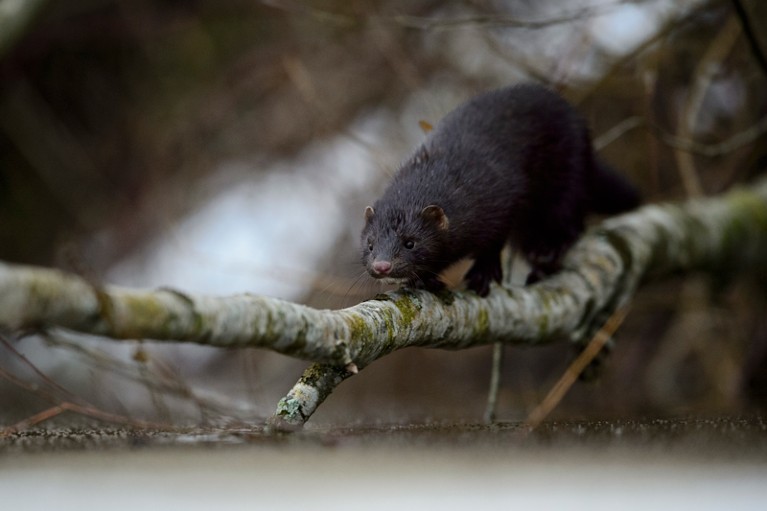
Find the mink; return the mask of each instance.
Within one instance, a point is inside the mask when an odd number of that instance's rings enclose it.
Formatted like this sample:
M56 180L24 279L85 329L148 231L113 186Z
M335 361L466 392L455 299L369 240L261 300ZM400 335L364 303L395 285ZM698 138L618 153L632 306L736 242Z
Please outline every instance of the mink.
M615 214L635 208L641 202L637 191L630 183L596 157L585 121L565 99L545 86L527 83L505 87L475 96L445 116L411 157L406 159L381 197L365 210L365 225L361 235L362 260L369 274L376 278L437 291L445 287L438 274L465 256L475 260L465 277L467 287L482 296L487 295L492 281L500 282L502 277L500 254L507 241L531 264L527 282L532 283L560 269L562 257L583 231L586 214Z

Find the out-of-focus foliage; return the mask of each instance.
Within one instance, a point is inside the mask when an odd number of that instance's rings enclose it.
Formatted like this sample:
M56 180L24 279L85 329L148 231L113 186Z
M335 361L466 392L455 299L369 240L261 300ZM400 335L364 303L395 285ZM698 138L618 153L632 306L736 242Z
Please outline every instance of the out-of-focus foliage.
M187 183L212 170L220 160L237 157L257 159L293 151L310 140L338 130L360 106L376 101L393 101L408 89L395 72L390 53L405 52L413 35L400 28L384 34L370 27L358 13L377 10L374 3L323 2L323 9L339 13L339 19L325 17L300 4L272 7L268 2L216 1L166 2L109 0L97 1L50 2L0 63L0 259L50 264L56 254L89 239L88 265L100 270L155 232L158 217L168 215L170 219L194 206L197 197L186 197ZM93 241L93 233L117 223L119 235ZM424 68L417 58L411 66ZM425 7L411 3L415 12Z

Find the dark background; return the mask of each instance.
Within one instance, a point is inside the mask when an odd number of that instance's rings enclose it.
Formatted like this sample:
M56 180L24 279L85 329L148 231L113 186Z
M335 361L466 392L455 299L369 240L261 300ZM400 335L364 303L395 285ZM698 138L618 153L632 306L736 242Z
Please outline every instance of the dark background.
M381 289L362 277L355 248L364 205L373 200L401 160L419 141L418 119L433 121L473 93L523 80L540 80L560 90L587 117L604 158L635 182L648 202L715 194L759 174L765 166L765 128L757 123L767 115L767 71L753 44L767 50L764 3L743 0L745 18L737 16L732 1L543 2L513 1L268 1L38 0L0 19L0 260L59 267L99 282L155 287L164 285L217 294L245 291L280 295L325 309L353 305ZM759 408L767 402L765 287L746 275L724 284L702 276L687 275L648 284L639 294L598 381L578 384L554 413L562 417L738 413ZM41 409L50 397L28 384L44 381L32 365L72 393L52 392L56 399L84 399L103 410L178 424L265 418L299 375L305 363L254 350L225 351L196 346L108 341L55 332L44 335L6 335L2 366L26 384L3 377L0 386L0 421L9 424ZM314 421L480 420L491 354L487 347L458 352L408 349L383 359L341 386L319 411ZM521 419L539 402L570 361L575 350L561 344L540 348L508 348L499 411L501 419ZM240 204L205 232L206 207L223 204L238 189ZM191 237L209 240L203 252L188 248ZM229 259L242 235L247 237L246 249ZM752 42L744 31L744 18L757 36ZM189 233L232 232L230 237ZM229 280L211 273L224 268Z

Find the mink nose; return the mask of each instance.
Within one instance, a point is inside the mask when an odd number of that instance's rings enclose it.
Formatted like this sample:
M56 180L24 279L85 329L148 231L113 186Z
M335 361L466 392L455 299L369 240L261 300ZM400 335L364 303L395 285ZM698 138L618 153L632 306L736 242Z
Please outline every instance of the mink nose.
M385 276L389 274L392 268L391 262L387 261L374 261L372 264L372 269L375 274L379 276Z

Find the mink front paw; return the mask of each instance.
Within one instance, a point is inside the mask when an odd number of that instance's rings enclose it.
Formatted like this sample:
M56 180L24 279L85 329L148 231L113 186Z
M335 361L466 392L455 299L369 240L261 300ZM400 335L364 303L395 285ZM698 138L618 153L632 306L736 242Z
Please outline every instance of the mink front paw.
M424 289L433 293L437 293L445 289L446 285L438 278L435 276L428 277L420 277L412 279L407 282L407 287L412 287L418 289Z
M465 277L467 288L477 293L478 295L483 297L488 295L491 282L494 280L501 283L502 275L502 271L499 258L497 256L495 260L485 259L477 259L472 267L467 273Z

